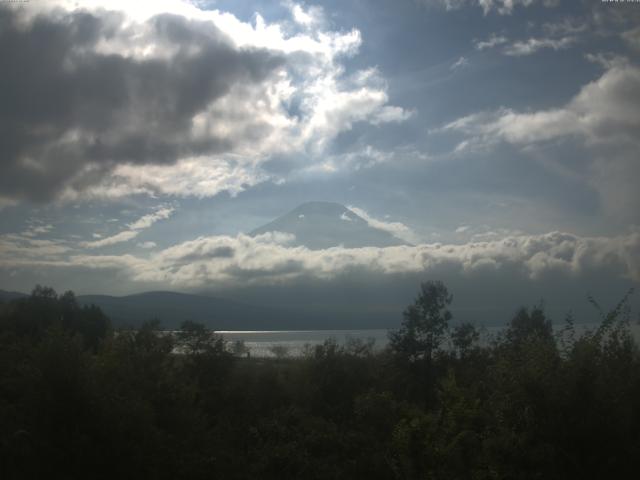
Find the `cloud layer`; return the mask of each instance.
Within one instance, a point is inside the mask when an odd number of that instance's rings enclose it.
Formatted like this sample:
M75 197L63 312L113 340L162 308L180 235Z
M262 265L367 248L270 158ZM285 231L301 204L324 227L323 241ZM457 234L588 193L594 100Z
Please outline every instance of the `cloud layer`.
M414 246L348 248L338 247L316 250L291 245L293 236L276 232L252 237L246 235L201 237L174 245L146 256L124 255L95 255L88 253L70 252L70 248L57 246L50 242L35 248L33 239L23 238L29 248L21 248L14 237L3 236L0 263L6 269L32 268L36 266L43 268L105 270L119 272L134 283L168 288L189 289L208 287L224 288L251 285L268 285L290 283L302 278L332 279L349 272L360 271L372 276L417 273L447 272L449 276L482 275L488 272L502 272L508 275L516 274L534 281L561 275L576 279L594 272L635 282L640 281L640 233L636 232L616 237L583 237L557 232L541 235L515 235L487 241L477 241L464 244L422 244ZM94 243L84 245L89 248L101 246Z
M0 62L14 66L2 76L0 94L0 140L4 147L0 163L0 186L5 203L13 199L47 200L58 197L73 199L87 192L95 196L119 196L138 193L209 196L224 190L236 192L265 178L258 165L273 155L305 152L319 155L334 137L360 120L374 123L404 121L409 113L387 104L386 84L374 68L345 75L340 59L356 54L361 41L359 31L335 32L324 29L322 11L291 5L293 19L287 24L268 24L258 15L254 24L243 23L230 14L213 11L205 12L188 3L175 1L137 7L123 2L88 2L81 8L62 2L33 2L20 9L0 4ZM173 177L183 179L174 183L165 180Z
M490 147L499 142L506 142L525 149L548 142L571 141L583 146L585 150L582 166L588 171L587 180L599 191L607 213L637 221L640 204L636 179L640 177L640 162L637 153L640 148L640 68L623 61L611 62L601 77L581 88L571 101L561 108L527 112L519 112L504 108L495 111L475 113L458 119L446 125L443 130L464 133L464 139L456 146L459 152ZM559 156L552 161L562 165L563 159Z

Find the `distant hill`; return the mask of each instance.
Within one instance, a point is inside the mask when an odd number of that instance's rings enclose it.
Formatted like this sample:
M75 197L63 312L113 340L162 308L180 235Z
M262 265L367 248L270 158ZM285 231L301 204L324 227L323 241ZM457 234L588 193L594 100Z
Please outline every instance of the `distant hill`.
M139 327L145 320L159 319L163 328L177 329L184 320L198 321L215 330L283 330L385 328L390 325L387 315L364 310L360 312L344 311L344 309L320 308L316 305L305 306L265 306L240 302L206 295L187 294L167 291L156 291L124 296L92 295L80 295L76 298L81 305L95 305L101 308L116 327ZM0 301L8 302L14 299L28 297L25 293L0 291Z
M29 295L19 292L8 291L0 290L0 302L8 302L15 299L22 298L23 298Z
M296 237L294 244L313 249L322 249L339 246L350 248L365 247L384 247L408 244L402 240L397 238L387 231L372 227L361 217L341 204L329 202L310 202L301 205L275 220L250 232L251 236L276 231L292 234Z
M80 303L97 305L109 316L114 324L120 326L139 326L143 321L155 318L159 319L164 328L178 328L182 321L189 320L200 322L215 330L254 330L279 328L284 329L300 326L300 319L285 310L250 305L219 298L173 292L147 292L139 294L119 297L102 295L84 295L77 297Z

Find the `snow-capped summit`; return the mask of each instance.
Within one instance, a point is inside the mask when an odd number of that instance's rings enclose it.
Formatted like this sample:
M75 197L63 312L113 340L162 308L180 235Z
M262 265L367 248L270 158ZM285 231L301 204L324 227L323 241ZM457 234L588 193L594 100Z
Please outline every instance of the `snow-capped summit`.
M367 221L341 204L330 202L307 202L273 221L250 232L251 236L277 231L291 234L295 236L293 244L304 246L311 249L323 249L338 246L353 248L369 246L382 247L401 245L407 245L405 241L397 238L387 231L372 227Z

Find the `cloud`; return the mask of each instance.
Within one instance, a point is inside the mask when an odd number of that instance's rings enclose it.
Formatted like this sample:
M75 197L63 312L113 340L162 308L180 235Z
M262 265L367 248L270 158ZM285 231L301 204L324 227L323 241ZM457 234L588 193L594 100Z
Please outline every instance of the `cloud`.
M471 6L481 7L485 15L495 10L499 15L506 15L511 14L516 7L528 7L534 5L542 5L546 7L555 7L559 2L559 0L422 0L422 3L429 6L441 7L447 10L457 10L464 7Z
M140 232L136 230L130 230L126 231L123 231L111 236L98 240L86 242L83 243L82 246L88 248L99 248L116 244L126 242L138 236Z
M79 10L36 17L25 25L16 10L0 8L2 21L0 59L15 66L5 74L5 86L0 94L4 106L0 120L5 156L1 165L4 181L0 185L4 193L38 199L49 198L66 185L78 190L94 182L118 164L172 163L181 156L206 152L213 154L233 148L235 140L223 135L197 135L193 128L193 120L203 109L225 97L234 86L261 84L284 60L272 52L256 50L238 50L215 25L205 25L172 15L158 15L144 25L128 26L123 14L100 11L91 13ZM114 43L125 43L138 34L147 39L147 47L155 46L145 58L132 47L117 55Z
M458 58L458 60L451 65L450 70L456 70L465 67L469 65L469 63L468 59L462 56Z
M565 37L561 38L530 38L524 41L517 41L503 49L505 54L511 56L525 56L533 54L543 49L550 49L556 51L566 49L573 45L576 41L576 38L572 37Z
M628 64L624 65L616 64L606 71L599 79L584 86L576 96L564 107L527 113L519 113L509 109L473 114L456 120L446 125L443 129L462 131L488 141L498 139L517 144L524 144L549 140L572 135L581 136L591 143L626 141L635 143L640 125L640 68Z
M293 18L295 22L306 27L312 27L320 25L324 23L324 14L321 7L311 6L305 9L300 5L296 4L291 1L288 1L283 3L290 9Z
M170 207L165 207L159 209L152 213L144 216L132 223L127 226L133 230L139 230L148 228L156 222L160 220L169 218L174 211L174 208Z
M80 197L114 199L136 194L142 194L152 196L165 195L179 197L192 197L203 198L212 197L224 191L234 196L245 189L272 178L255 166L239 164L231 155L215 158L206 156L180 159L175 164L165 165L134 165L126 164L116 166L110 175L95 185L89 187L81 193L67 188L62 194L62 198L69 201L76 200Z
M39 266L58 268L81 268L87 270L114 270L134 283L184 289L216 286L223 287L292 283L301 278L333 279L352 271L367 272L371 275L388 275L438 272L461 277L479 275L490 272L524 276L532 281L541 281L561 275L576 279L589 274L640 281L640 232L614 237L582 237L560 232L546 234L509 236L498 239L460 244L422 244L414 246L349 248L337 247L321 250L290 246L291 237L283 234L268 234L252 237L246 235L202 237L175 245L143 258L132 255L64 255L35 257L32 251L27 257L2 252L2 267L7 268L34 268Z
M30 226L28 228L20 234L27 237L35 237L47 233L54 228L51 224L35 224Z
M137 237L141 232L141 231L150 227L155 223L160 220L166 219L170 217L174 211L174 208L170 207L162 207L154 212L143 216L136 221L127 225L129 229L118 233L114 235L96 240L81 243L82 247L93 249L94 248L99 248L125 242ZM154 242L146 242L147 244Z
M492 34L487 40L482 41L474 40L474 47L478 50L483 50L493 48L500 45L507 43L508 41L507 37L503 36L497 36L496 34Z
M8 207L15 206L18 202L14 199L5 197L0 195L0 211Z
M640 26L635 28L631 29L624 32L622 34L623 39L634 49L640 51Z
M349 151L326 156L321 162L315 163L300 171L301 174L333 173L343 171L358 171L376 166L381 164L395 162L400 162L407 159L421 163L423 163L433 158L428 153L418 150L413 145L405 146L397 146L391 150L381 150L368 144Z
M566 18L560 21L544 23L540 28L541 37L531 37L524 40L510 41L506 36L502 35L491 34L489 38L485 40L474 40L474 45L475 49L480 50L491 49L497 47L502 46L501 52L506 55L511 56L526 56L534 54L541 50L548 49L556 51L568 49L580 40L584 33L588 30L590 21L583 19Z
M589 61L602 67L607 70L616 67L625 67L629 65L629 62L627 58L623 56L610 53L587 53L584 58Z
M141 242L136 245L139 247L145 249L151 249L156 247L157 245L155 242L151 241L147 241L145 242Z
M84 195L118 197L134 194L158 194L211 196L225 190L236 192L267 178L259 166L275 154L313 153L318 159L332 139L358 122L384 123L404 121L412 113L388 104L387 85L375 68L346 73L342 61L356 54L362 40L358 31L336 32L326 28L322 10L290 4L294 22L268 23L257 14L254 23L242 22L233 15L216 10L204 11L185 1L156 2L139 5L128 2L85 2L82 8L63 0L55 2L31 2L20 9L0 4L0 62L14 66L4 74L1 92L0 135L4 153L0 166L0 190L8 202L24 199L43 201L58 198L73 200ZM144 174L147 167L156 168L154 177ZM168 179L179 178L174 186Z
M35 239L28 235L10 234L2 234L0 237L0 264L11 261L11 257L20 261L32 261L36 259L39 261L46 261L57 257L73 250L67 241L56 239Z
M395 236L395 237L410 243L417 243L418 239L417 235L407 226L400 222L388 222L377 219L373 217L367 212L360 208L352 206L346 207L365 220L371 227L388 232Z
M636 179L640 177L640 164L637 153L640 148L640 68L624 62L613 62L600 78L586 85L563 107L530 112L518 112L504 108L494 111L475 113L458 119L446 125L442 130L462 132L465 137L455 150L460 154L480 148L490 148L500 142L505 142L527 149L542 143L566 141L579 142L585 149L583 164L588 166L589 182L600 193L606 213L637 222L640 205ZM554 161L561 162L560 156Z

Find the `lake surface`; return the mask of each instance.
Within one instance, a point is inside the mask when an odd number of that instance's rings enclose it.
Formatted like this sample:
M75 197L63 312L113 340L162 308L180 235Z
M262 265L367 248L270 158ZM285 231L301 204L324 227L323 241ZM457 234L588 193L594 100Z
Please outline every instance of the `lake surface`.
M238 340L243 341L246 347L250 350L251 356L262 357L273 357L274 353L270 350L275 346L286 348L287 356L299 356L303 354L306 348L321 344L328 339L334 339L338 344L343 345L351 338L365 340L374 339L374 349L382 349L388 344L387 329L369 329L367 330L319 330L297 331L216 331L228 341L232 343Z
M388 343L388 329L365 329L363 330L316 330L294 331L217 331L231 344L239 340L243 341L253 357L274 357L273 347L283 348L287 356L294 357L303 355L306 349L320 344L329 339L333 339L340 345L344 345L349 339L374 340L374 350L384 349ZM493 326L491 327L480 327L481 338L479 343L486 344L503 330L505 326ZM575 324L577 337L586 330L592 330L598 327L598 324ZM630 329L636 341L640 343L640 326L632 322ZM557 324L552 327L557 332L563 328L565 324Z

